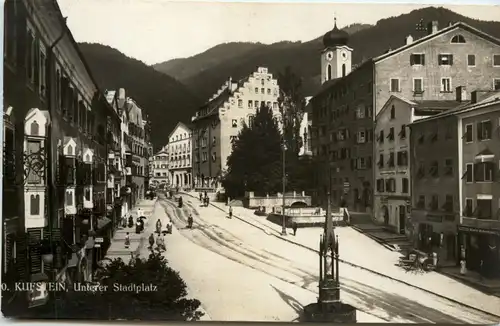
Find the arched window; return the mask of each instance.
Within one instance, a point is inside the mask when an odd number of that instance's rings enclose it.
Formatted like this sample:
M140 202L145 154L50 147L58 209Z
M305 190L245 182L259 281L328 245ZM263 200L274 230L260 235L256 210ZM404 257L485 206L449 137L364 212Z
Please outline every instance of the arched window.
M332 68L330 64L328 64L327 69L327 80L331 80L332 78Z
M459 34L460 35L456 35L451 39L451 43L466 43L464 36Z
M346 66L344 63L342 66L342 77L345 77L346 75Z
M32 125L31 123L31 135L34 136L40 135L39 134L39 125L36 121L33 121Z
M67 152L68 154L69 155L73 155L73 147L70 145L69 144Z
M70 206L73 205L73 196L71 191L66 191L66 205Z
M40 213L40 195L31 195L30 200L30 214L33 215L39 215Z

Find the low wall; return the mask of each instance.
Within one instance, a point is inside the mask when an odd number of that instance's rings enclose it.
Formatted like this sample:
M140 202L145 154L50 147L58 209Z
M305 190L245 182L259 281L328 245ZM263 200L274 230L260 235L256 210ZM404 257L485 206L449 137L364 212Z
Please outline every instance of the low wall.
M253 192L246 192L244 202L244 207L253 209L260 208L264 209L267 212L272 212L275 207L281 207L283 204L283 196L279 193L275 196L260 196L256 197ZM299 203L305 206L311 206L312 200L311 196L307 196L304 192L300 193L294 192L290 194L285 194L284 198L285 200L285 206L291 206L294 204Z
M325 223L325 216L293 216L285 215L285 224L287 228L291 228L293 223L295 222L299 228L310 227L323 227ZM344 226L347 224L342 213L332 213L332 217L334 225L339 226ZM267 220L268 220L278 225L282 225L283 215L279 214L272 213L268 215Z

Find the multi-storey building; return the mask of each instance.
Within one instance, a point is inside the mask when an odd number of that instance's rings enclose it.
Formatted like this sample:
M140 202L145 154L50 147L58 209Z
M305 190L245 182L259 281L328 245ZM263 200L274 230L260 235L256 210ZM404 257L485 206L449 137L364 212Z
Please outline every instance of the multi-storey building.
M454 112L458 120L458 147L459 159L458 172L459 182L460 224L458 230L458 248L464 248L467 268L481 273L485 276L500 278L500 187L498 174L500 159L500 91L481 99L476 92L472 97L472 104Z
M192 152L192 129L180 121L170 134L167 149L170 161L167 167L169 172L170 184L173 187L183 189L191 189L193 180L192 177L192 162L191 158Z
M494 220L499 218L491 214L497 202L489 202L489 209L484 217L471 210L477 200L481 201L484 194L488 198L493 198L492 177L487 171L493 171L493 158L488 149L492 143L493 117L497 123L499 113L497 103L492 102L498 95L481 99L480 93L473 91L471 95L471 100L445 112L411 123L411 145L412 205L411 222L414 229L414 245L419 249L429 252L437 252L440 259L440 265L457 265L461 244L470 248L470 233L475 237L484 228L489 230L486 234L495 234ZM481 257L469 251L467 263L477 269L479 260L474 262L474 257ZM465 101L467 94L463 87L457 87L457 98ZM466 226L460 226L464 231L464 237L457 239L457 227L465 220ZM475 222L483 218L491 221L480 227ZM476 180L475 171L482 171L480 177ZM473 128L478 129L476 137ZM481 156L484 149L487 156ZM474 218L468 219L462 216L470 216ZM492 237L494 243L497 238Z
M232 142L238 135L243 123L251 125L257 109L263 104L272 109L275 116L281 116L278 106L279 88L277 81L266 67L258 67L257 71L238 81L234 81L230 78L197 112L192 119L194 143L193 152L193 165L195 176L195 187L200 188L218 188L220 184L220 179L227 168L227 159L232 151Z
M79 281L91 281L95 260L99 253L95 246L95 237L103 238L104 247L109 240L105 237L111 220L106 217L106 164L108 153L115 144L105 136L117 130L116 114L99 91L87 65L64 19L56 1L10 1L5 2L4 19L4 128L3 201L4 245L3 265L4 280L19 281L61 281L68 278ZM50 298L47 289L42 287L28 296L17 296L20 302L14 300L12 304L18 304L32 306L44 304Z
M422 101L414 102L393 94L375 117L374 164L375 187L374 204L375 218L397 233L406 235L408 226L406 222L409 218L411 210L410 163L409 157L411 150L410 146L409 125L416 120L428 117L457 106L460 102L454 101ZM362 143L367 134L359 133L357 141Z
M391 95L396 94L413 101L446 100L454 100L454 85L476 88L492 89L499 86L500 70L500 41L466 24L459 22L439 30L436 21L429 24L428 35L415 40L410 35L406 39L406 45L366 61L355 67L351 66L352 49L348 47L348 35L335 26L333 30L325 34L323 41L325 49L321 52L321 88L311 101L313 106L312 143L317 166L316 189L316 200L325 204L326 193L331 189L332 203L339 203L342 197L350 209L363 210L373 207L373 142L374 117L380 111ZM361 135L365 135L363 143L359 141Z
M169 158L168 145L162 148L159 152L154 155L151 164L153 170L152 173L152 184L158 186L163 185L162 187L169 185Z

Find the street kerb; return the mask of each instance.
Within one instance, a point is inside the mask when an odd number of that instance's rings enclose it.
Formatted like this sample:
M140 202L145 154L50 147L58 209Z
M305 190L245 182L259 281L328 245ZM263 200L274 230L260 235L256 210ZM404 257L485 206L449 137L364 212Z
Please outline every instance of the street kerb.
M344 260L339 258L339 261L353 267L355 267L394 281L414 288L422 291L450 301L468 308L476 310L494 317L496 318L500 318L500 315L495 314L487 311L467 304L451 298L442 295L398 279L365 267ZM319 254L318 250L314 249L281 235L270 233L277 238L298 246L308 250ZM265 229L250 222L234 214L232 216L242 221L265 232L269 234ZM215 207L220 210L225 212L225 210L212 203L209 204ZM184 193L191 197L196 198L196 197L188 193Z

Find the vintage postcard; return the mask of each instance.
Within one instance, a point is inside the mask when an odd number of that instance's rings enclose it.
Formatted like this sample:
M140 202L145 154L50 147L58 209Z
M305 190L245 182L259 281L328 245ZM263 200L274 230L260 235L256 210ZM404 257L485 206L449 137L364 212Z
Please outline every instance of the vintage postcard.
M500 315L500 7L491 5L433 5L321 3L204 2L155 0L6 0L4 4L2 243L1 306L5 318L155 321L215 321L368 323L499 323Z

